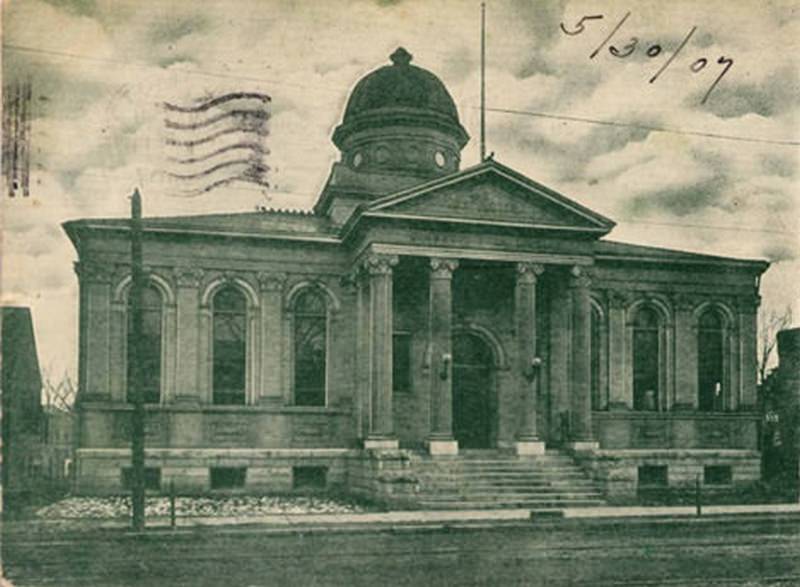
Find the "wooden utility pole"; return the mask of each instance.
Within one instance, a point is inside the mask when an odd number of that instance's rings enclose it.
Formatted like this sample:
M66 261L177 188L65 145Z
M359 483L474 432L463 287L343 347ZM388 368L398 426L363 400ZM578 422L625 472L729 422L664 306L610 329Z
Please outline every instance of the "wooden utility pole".
M141 196L137 188L131 198L131 246L132 284L130 292L130 308L131 314L129 344L131 345L129 356L131 363L129 384L133 390L132 397L134 407L131 423L131 454L132 530L143 531L145 526L145 453L144 449L145 437L145 421L143 385L142 346L143 315L142 300L144 281L142 254L142 228L141 224L142 212Z

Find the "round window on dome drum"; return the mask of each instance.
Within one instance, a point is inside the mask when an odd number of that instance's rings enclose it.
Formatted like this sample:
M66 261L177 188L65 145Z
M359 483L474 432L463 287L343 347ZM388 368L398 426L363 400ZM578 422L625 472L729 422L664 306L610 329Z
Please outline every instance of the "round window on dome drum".
M442 168L445 166L446 162L446 158L445 154L441 151L436 151L434 158L435 162L438 167Z
M357 152L353 155L352 160L352 167L357 168L361 166L363 162L363 155L361 152Z

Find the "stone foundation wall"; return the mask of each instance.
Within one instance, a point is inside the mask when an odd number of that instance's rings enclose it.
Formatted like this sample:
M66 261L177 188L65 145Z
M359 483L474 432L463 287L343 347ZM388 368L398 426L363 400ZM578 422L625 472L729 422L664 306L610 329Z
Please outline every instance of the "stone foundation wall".
M367 450L350 458L348 465L347 488L350 493L370 501L394 507L413 507L419 492L419 482L413 467L411 452L405 450L376 452Z
M347 483L347 467L352 454L360 452L343 449L287 449L279 450L218 448L214 449L147 449L145 466L160 469L161 493L167 493L172 482L178 494L208 494L210 490L210 468L215 467L246 467L244 487L229 490L252 494L287 493L295 490L294 467L322 467L326 469L325 491L344 491ZM81 449L77 451L76 492L83 495L108 495L124 493L128 491L123 484L123 469L130 467L130 452L126 449Z
M637 503L652 497L675 498L692 496L699 476L702 495L708 500L733 500L753 490L761 476L760 454L756 451L742 450L654 450L600 450L590 454L576 456L580 462L602 486L608 503L617 504ZM665 466L667 470L666 485L642 485L639 479L639 468L646 466ZM731 483L715 484L706 482L705 473L708 466L719 466L730 467Z

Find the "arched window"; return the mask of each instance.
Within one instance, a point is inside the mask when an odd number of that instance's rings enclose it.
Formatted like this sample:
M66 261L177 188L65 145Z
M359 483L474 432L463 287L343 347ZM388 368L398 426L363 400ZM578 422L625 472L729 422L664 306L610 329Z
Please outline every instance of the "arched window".
M636 312L633 325L633 402L635 410L657 410L659 394L659 363L660 351L659 316L653 308L643 307Z
M602 316L598 308L592 306L591 310L590 339L590 377L591 405L593 410L601 410L607 407L604 395L601 388L601 368L602 346Z
M700 316L698 326L698 408L702 411L723 410L723 355L724 333L724 321L718 310L712 308L707 310Z
M142 291L142 329L139 350L141 363L142 391L145 403L160 403L161 376L162 336L162 296L156 287L151 284L144 287ZM129 402L133 402L133 370L135 363L134 354L135 350L132 323L133 315L130 294L128 298L127 316L128 320L127 329L128 336L127 345L127 398Z
M327 320L327 310L325 300L321 292L308 288L297 296L293 308L294 374L294 404L300 406L324 406L326 401Z
M213 403L221 405L245 405L246 373L246 332L247 304L244 294L234 286L223 286L213 297Z

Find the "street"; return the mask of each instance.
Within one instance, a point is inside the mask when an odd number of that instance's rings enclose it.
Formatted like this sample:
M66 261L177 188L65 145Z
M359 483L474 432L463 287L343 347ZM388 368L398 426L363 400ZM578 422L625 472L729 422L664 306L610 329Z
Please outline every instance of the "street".
M176 585L246 587L281 585L756 585L800 585L800 524L796 518L689 522L622 521L595 523L540 522L536 525L492 528L402 528L354 532L269 533L255 528L207 528L180 532L154 531L140 537L117 531L82 533L57 532L33 536L21 527L4 532L3 561L6 575L16 587L43 585L140 586L171 586Z

